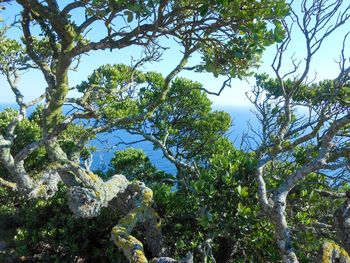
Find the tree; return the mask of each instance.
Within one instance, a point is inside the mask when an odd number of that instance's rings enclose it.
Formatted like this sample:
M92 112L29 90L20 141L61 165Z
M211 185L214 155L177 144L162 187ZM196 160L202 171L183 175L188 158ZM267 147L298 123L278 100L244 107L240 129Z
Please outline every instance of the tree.
M260 204L265 215L274 226L276 240L283 262L298 262L297 255L292 244L291 229L288 223L293 220L289 215L288 201L293 202L289 196L293 194L297 187L303 185L311 178L321 183L315 176L327 171L327 184L334 183L340 191L349 174L349 131L350 123L349 100L349 67L345 53L348 33L344 37L339 64L340 73L335 79L322 81L318 83L313 82L310 75L311 61L325 40L331 36L333 32L348 22L350 17L350 6L342 1L302 1L300 10L292 10L289 23L283 22L288 35L277 48L277 52L272 65L276 78L271 78L264 74L256 76L256 83L251 100L255 107L261 126L261 130L259 134L259 145L255 150L257 162L255 176L258 183ZM285 72L285 63L288 49L295 32L291 29L294 24L304 37L306 54L304 62L292 58L292 70ZM318 190L323 193L328 190L315 186L310 190L310 194ZM320 223L317 227L323 226L317 219L312 224ZM348 243L340 240L346 249Z
M148 262L144 254L142 242L130 235L136 223L142 222L150 227L146 231L153 254L158 255L160 248L160 232L157 215L151 207L152 201L152 190L139 182L130 182L122 175L116 175L105 182L82 163L84 149L89 139L99 132L110 131L121 126L147 122L161 104L167 101L174 77L185 67L190 56L195 52L200 52L203 57L202 63L189 68L219 74L226 74L230 77L244 76L248 68L255 64L264 47L282 39L284 33L278 20L289 11L283 1L209 1L115 1L73 1L61 7L57 1L18 1L21 11L19 20L23 36L23 45L7 37L5 31L1 32L1 45L0 69L14 93L19 110L10 122L5 131L0 134L0 159L20 193L27 198L40 197L50 198L57 190L57 183L61 181L69 187L69 207L77 217L96 217L102 208L113 202L125 216L112 231L113 240L130 262ZM79 61L80 57L94 50L121 49L130 46L145 47L145 56L132 68L122 68L124 74L116 79L107 78L113 74L113 68L106 67L107 77L93 85L84 89L82 97L78 99L66 98L70 88L68 82L69 72ZM147 82L147 76L143 80L136 68L145 62L159 60L163 47L161 41L164 36L174 37L182 48L183 56L179 62L169 74L159 82ZM15 151L16 133L21 122L25 121L27 108L38 103L45 98L45 102L41 112L42 120L39 138ZM46 92L31 102L25 103L18 84L21 70L38 69L44 77L47 85ZM35 179L26 163L30 156L40 149L44 149L48 159L49 165L39 172L40 176ZM78 120L85 120L83 130L78 138L66 150L59 142L59 136ZM91 28L102 21L107 34L100 39L88 39L86 36ZM141 100L137 102L132 99L141 94L138 87L146 84L153 86L152 100ZM66 102L75 103L78 108L67 116L62 116L62 107ZM102 100L106 100L110 107L100 108ZM75 12L83 12L86 18L75 17ZM270 22L274 24L274 31L266 25ZM167 262L160 258L154 262ZM127 199L132 194L135 199ZM94 104L88 103L95 98Z

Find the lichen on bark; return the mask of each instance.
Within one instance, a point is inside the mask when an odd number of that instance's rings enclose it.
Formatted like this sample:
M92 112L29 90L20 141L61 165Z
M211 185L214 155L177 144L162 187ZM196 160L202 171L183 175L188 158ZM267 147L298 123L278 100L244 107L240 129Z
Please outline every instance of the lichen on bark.
M337 244L332 241L327 241L323 243L321 247L320 260L323 263L334 263L338 262L345 263L350 263L350 258L347 252L341 247Z
M121 249L128 260L132 263L144 263L148 262L144 252L143 245L140 241L131 235L131 233L136 225L137 224L146 222L150 225L150 229L154 232L153 235L148 235L148 242L151 243L150 250L154 253L158 253L161 246L161 234L159 217L151 206L153 201L153 191L140 182L134 182L130 184L129 188L123 196L133 204L129 204L134 208L125 215L112 230L112 239L117 246L117 247ZM134 193L132 197L130 193Z

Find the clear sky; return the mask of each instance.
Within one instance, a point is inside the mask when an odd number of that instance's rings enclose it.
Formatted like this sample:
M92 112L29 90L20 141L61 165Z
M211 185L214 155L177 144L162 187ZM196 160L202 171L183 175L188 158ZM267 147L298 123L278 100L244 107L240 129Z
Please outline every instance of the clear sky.
M82 58L78 71L70 73L69 79L71 87L78 84L88 76L94 69L103 64L110 63L121 63L130 64L132 56L135 60L141 56L141 50L134 47L124 49L111 51L95 51L90 53ZM311 73L316 72L318 80L335 77L338 72L338 67L335 61L339 59L343 36L346 34L350 27L348 23L333 34L331 38L327 39L324 43L323 47L313 60ZM237 106L248 105L249 101L246 99L245 92L249 91L254 82L252 78L245 80L234 80L231 88L225 89L219 97L215 96L209 96L216 105L224 105ZM21 79L20 86L26 100L32 99L40 95L45 90L45 82L39 71L32 71L24 74ZM172 40L168 40L169 49L164 54L162 61L155 63L146 65L142 70L154 70L166 74L177 64L180 58L180 52ZM224 77L215 78L212 74L202 74L184 71L180 75L196 81L200 81L207 90L218 91L225 79ZM286 68L291 67L291 61L290 57L294 54L296 59L303 60L305 54L304 45L304 39L299 35L294 35L288 52L285 61ZM271 46L265 52L263 56L261 66L257 71L261 73L266 72L274 76L270 66L274 56L275 50L275 46ZM0 103L9 103L14 102L14 96L8 86L4 77L0 75ZM2 16L7 23L13 22L14 17L20 10L16 4L11 4L6 10L2 12ZM13 30L9 32L9 37L20 38L20 30ZM100 27L92 32L95 34L104 34ZM195 55L190 63L198 62L199 56ZM315 76L310 74L310 79Z

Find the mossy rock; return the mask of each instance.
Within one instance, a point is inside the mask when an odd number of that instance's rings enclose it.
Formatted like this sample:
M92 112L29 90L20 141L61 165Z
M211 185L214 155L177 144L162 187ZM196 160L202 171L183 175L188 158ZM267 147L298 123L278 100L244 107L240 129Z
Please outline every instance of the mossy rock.
M320 254L320 262L325 263L350 263L350 258L348 254L344 249L334 242L330 241L327 241L322 244Z

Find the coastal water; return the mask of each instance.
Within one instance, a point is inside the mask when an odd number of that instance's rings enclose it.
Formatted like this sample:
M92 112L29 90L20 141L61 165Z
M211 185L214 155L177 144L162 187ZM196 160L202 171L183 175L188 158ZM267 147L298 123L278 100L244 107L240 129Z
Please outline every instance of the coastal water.
M115 151L124 149L128 147L139 148L143 149L154 165L159 169L173 174L175 173L175 169L174 165L164 158L161 150L155 150L151 142L139 142L132 145L133 146L117 143L121 141L128 143L138 141L142 139L140 136L130 134L121 130L110 133L105 133L101 134L95 139L91 141L91 145L96 147L97 151L93 155L92 169L108 169L109 161L113 156ZM251 112L249 107L240 106L240 107L217 106L213 106L213 110L222 110L229 113L233 121L227 135L237 148L246 147L246 143L242 142L242 139L246 133L252 134L248 124L249 123L252 128L257 129L257 121L253 113ZM18 108L13 104L0 104L0 111L7 107ZM27 114L30 114L33 109L29 109Z

